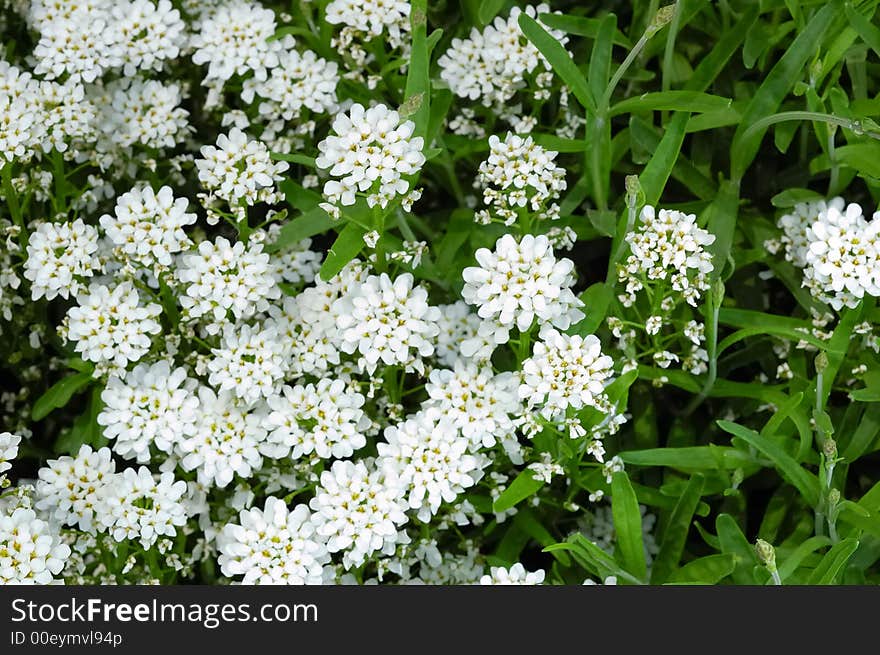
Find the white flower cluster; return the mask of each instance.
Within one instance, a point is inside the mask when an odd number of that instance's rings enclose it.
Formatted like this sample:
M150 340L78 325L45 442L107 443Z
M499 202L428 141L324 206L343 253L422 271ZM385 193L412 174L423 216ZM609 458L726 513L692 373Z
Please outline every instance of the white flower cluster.
M538 585L543 583L546 575L545 571L540 569L534 572L528 572L521 563L517 563L508 568L502 567L491 567L490 573L481 577L480 582L481 585Z
M525 84L525 78L541 66L543 70L550 71L550 65L534 45L523 35L518 22L519 15L524 12L533 18L550 10L548 4L512 8L507 19L499 16L481 32L474 27L467 39L454 38L449 48L438 60L441 70L441 77L458 97L481 101L487 107L503 107ZM550 34L562 44L567 43L567 37L560 31L549 29Z
M189 248L191 242L183 228L196 222L196 214L187 213L188 202L186 198L175 198L171 187L163 186L157 193L150 187L132 189L118 198L113 215L106 214L100 217L99 222L107 237L116 247L123 258L128 258L147 267L158 265L169 268L172 264L172 255Z
M177 278L184 289L179 301L190 318L198 319L205 318L207 331L212 334L218 333L225 322L229 311L238 321L269 309L269 301L278 299L281 293L271 270L269 255L263 252L263 245L254 241L247 245L241 241L231 244L225 237L218 237L214 242L206 241L199 243L195 252L183 255L181 265L176 271Z
M405 195L410 189L410 183L403 177L416 174L425 162L422 137L413 137L415 125L411 120L401 122L399 113L381 104L366 109L360 104L353 104L347 113L338 113L333 122L331 134L318 144L319 155L316 159L317 166L328 171L332 179L325 183L324 194L328 201L325 206L331 213L338 214L338 205L349 206L355 204L357 192L367 193L367 202L370 207L378 205L384 208L396 195Z
M242 93L242 100L251 104L256 96L263 100L257 105L260 115L270 119L279 115L288 121L300 118L305 109L315 113L333 113L337 107L336 90L339 80L337 64L319 57L312 51L297 52L295 49L279 53L277 66L273 67L265 79L255 77L245 80Z
M97 229L79 219L70 223L58 224L44 221L31 233L27 248L27 258L23 275L31 283L32 299L37 300L43 297L51 300L57 296L67 298L80 292L91 277L102 268L96 255L99 247L99 235Z
M221 4L201 23L200 30L193 36L191 45L195 49L191 59L198 65L208 64L206 83L218 81L222 84L234 76L252 73L259 79L266 79L267 71L278 65L280 53L293 46L292 38L272 39L277 29L274 11L257 3L246 0L231 0Z
M37 517L36 513L31 509L20 507L7 514L0 512L0 585L17 584L51 584L56 581L55 576L60 574L71 551L70 547L62 542L57 528L53 529L50 523Z
M804 284L816 298L838 311L845 307L855 307L865 295L880 297L880 218L880 212L876 212L870 221L865 217L861 206L855 203L846 204L843 198L837 197L827 202L801 203L795 206L793 213L783 215L778 222L783 231L782 241L785 246L786 259L804 270Z
M326 7L325 20L331 24L342 24L356 31L372 37L380 36L387 31L387 37L394 45L401 41L401 33L409 31L410 3L403 0L331 0Z
M359 393L350 391L343 380L332 380L325 378L314 384L285 386L281 394L269 398L268 405L270 412L267 419L267 425L270 431L264 451L269 452L273 458L279 459L289 456L295 460L313 454L322 459L351 457L355 451L366 445L365 431L371 423L362 408L366 399Z
M111 288L97 284L90 285L88 291L77 295L77 304L67 312L67 339L76 342L75 349L85 359L95 363L123 369L131 362L136 362L148 352L152 344L152 335L160 334L162 327L156 319L161 312L161 307L154 303L143 303L137 290L131 282L123 282Z
M631 252L618 271L619 280L626 283L626 293L619 298L625 306L631 306L635 301L637 292L644 288L650 281L669 281L672 291L678 293L689 304L695 307L700 296L709 287L709 274L714 270L711 255L704 247L715 242L715 236L697 225L695 215L674 210L656 209L649 205L642 209L639 227L625 236Z
M585 316L579 309L584 304L570 291L575 279L573 262L566 258L557 259L546 236L525 235L519 243L511 234L504 234L496 243L494 252L482 247L474 253L479 266L466 268L463 273L465 284L461 294L465 301L478 307L478 314L483 320L479 335L491 337L496 344L507 343L511 329L515 326L521 332L527 332L536 320L541 325L548 324L564 330ZM467 354L471 343L467 341L462 349Z
M187 520L187 512L181 501L186 489L186 482L175 481L173 473L167 472L155 477L146 467L129 468L117 473L108 447L95 451L87 445L83 445L75 457L65 456L48 462L46 467L40 469L36 490L37 509L48 513L54 520L66 525L73 526L92 534L106 531L117 541L137 538L145 550L151 548L160 537L174 537Z
M415 284L413 276L406 272L393 280L384 273L379 276L370 276L337 301L334 309L340 342L340 349L349 354L357 352L360 356L357 364L363 370L373 374L380 362L387 366L397 365L409 370L421 371L423 367L422 358L432 355L434 351L433 339L438 333L439 310L427 303L427 290Z
M528 207L537 219L553 219L559 217L559 207L555 203L547 208L546 203L559 197L560 193L566 189L565 170L554 163L557 152L547 150L536 144L530 136L524 138L509 132L503 142L496 134L489 137L490 156L480 164L479 170L484 202L490 208L477 213L477 221L484 223L490 222L492 214L498 215L507 226L513 225L518 217L517 208Z
M21 440L21 436L6 432L0 433L0 489L4 488L6 480L5 472L11 469L12 466L11 462L16 458Z
M97 422L104 427L104 436L115 441L112 445L113 451L127 459L134 459L142 465L151 461L151 445L167 454L172 454L174 446L195 433L198 399L194 392L195 381L187 377L187 370L181 367L172 370L167 361L163 360L151 365L139 364L123 378L111 375L101 396L104 406L98 415Z
M225 201L234 207L244 203L252 205L262 201L275 202L275 184L283 179L282 173L288 169L289 164L283 161L273 162L267 146L259 140L249 139L246 134L237 128L233 128L228 135L222 134L218 136L216 146L206 145L201 148L202 158L195 161L200 182L212 195Z
M398 425L388 427L384 434L387 443L378 443L378 451L383 469L391 474L407 492L407 500L409 508L417 511L419 520L426 522L439 510L441 503L454 501L464 490L474 485L482 475L481 469L486 463L482 458L469 454L471 440L460 432L440 411L430 409L413 416Z
M528 402L528 408L537 408L544 417L558 422L570 407L577 410L587 406L603 409L607 402L604 393L605 386L612 374L613 359L601 353L601 345L594 335L581 336L563 334L552 328L544 328L541 332L541 340L535 344L533 356L522 363L522 383L519 388L519 396Z
M283 500L269 496L262 511L256 508L241 511L238 524L230 523L224 527L218 541L219 557L218 561L224 576L242 576L241 584L322 584L330 557L323 539L316 536L310 510L304 505L298 505L293 511L289 511Z

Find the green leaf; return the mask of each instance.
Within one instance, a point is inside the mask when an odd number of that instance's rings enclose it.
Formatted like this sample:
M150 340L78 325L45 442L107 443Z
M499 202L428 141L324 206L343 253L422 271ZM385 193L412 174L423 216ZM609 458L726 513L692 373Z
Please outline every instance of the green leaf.
M715 241L706 248L711 253L714 268L710 276L712 280L720 279L732 249L734 233L738 216L739 198L739 186L726 180L720 186L718 195L707 208L702 218L709 232L715 235Z
M804 28L800 30L792 43L766 76L749 103L744 112L742 120L734 135L731 151L731 178L736 182L740 181L757 153L766 128L744 135L750 126L759 120L776 112L796 81L800 79L804 67L820 46L822 38L832 23L836 13L840 11L839 2L830 2L819 10Z
M404 105L411 103L418 103L418 108L408 117L415 122L414 136L424 138L427 134L431 113L430 107L431 89L429 70L430 59L427 40L427 0L413 0L411 4L410 15L412 42L404 96Z
M523 500L533 495L544 486L544 482L535 478L533 470L526 469L521 472L518 475L493 503L493 512L502 512L511 508Z
M819 347L825 347L826 343L816 339L815 343L809 340L812 336L810 323L804 320L783 316L750 310L721 307L719 314L719 323L730 327L743 328L753 330L755 334L769 334L796 342L803 339ZM719 344L719 350L723 349ZM726 340L721 342L723 345Z
M612 493L612 511L617 543L623 562L623 567L639 580L645 580L647 576L647 571L643 537L641 513L636 495L625 471L617 471L613 476L611 485Z
M628 98L611 107L609 116L646 111L679 111L695 113L718 111L729 109L733 103L731 99L705 93L685 90L671 90L663 92L646 93L641 95Z
M604 320L610 305L614 298L613 286L598 281L581 294L580 299L584 302L585 318L571 327L568 333L583 336L594 333Z
M826 553L821 562L816 568L808 579L807 584L814 585L833 585L853 554L859 546L859 541L854 538L848 538L841 541L835 545Z
M866 408L856 429L853 431L849 441L846 445L842 452L842 457L848 462L853 462L863 455L877 439L880 434L880 404L871 404Z
M661 584L667 580L676 569L681 558L694 514L702 494L704 479L701 474L694 474L690 479L684 491L680 497L663 531L663 536L659 551L653 563L650 580L652 584Z
M523 33L528 39L544 56L550 64L553 70L568 87L580 104L592 114L596 114L596 106L585 78L562 44L533 19L524 12L519 15L518 22Z
M591 38L596 38L600 33L601 19L554 13L541 13L538 17L541 23L547 26L573 35ZM613 44L630 48L632 44L623 32L615 30Z
M601 99L610 80L612 56L613 38L617 28L617 17L612 13L608 13L601 19L599 30L592 49L587 79L594 100L598 103Z
M846 2L845 9L847 18L851 26L858 34L861 39L874 51L875 55L880 56L880 30L866 17L855 10L850 2Z
M657 204L675 164L683 142L689 114L677 112L673 116L665 128L664 134L656 150L639 177L640 182L645 195L645 203L653 206Z
M733 469L756 465L754 459L747 453L735 448L720 446L710 445L678 448L660 448L620 452L619 456L627 464L642 466L665 466L686 472L706 470Z
M825 196L809 189L797 188L790 188L775 195L771 200L772 205L779 208L790 208L799 203L813 201L824 200Z
M363 238L366 231L363 227L354 223L348 223L339 234L329 251L319 271L322 280L329 280L338 273L361 252L365 244Z
M593 575L597 575L603 580L609 576L616 576L619 582L624 582L628 584L641 584L641 582L626 571L610 556L593 543L588 540L580 533L574 533L567 541L544 547L543 551L552 553L558 550L570 552L580 565Z
M36 400L33 406L31 416L34 421L40 421L55 409L65 407L71 399L73 395L85 387L92 379L90 371L86 371L67 376L55 384Z
M787 453L777 444L768 438L763 437L756 432L731 421L717 420L716 422L723 430L742 439L757 449L774 462L776 469L785 480L796 487L810 507L816 507L819 500L819 482L816 476L804 469Z
M522 531L536 541L543 547L550 546L556 543L556 539L552 535L541 523L532 511L527 508L519 508L513 519L513 523L519 527ZM571 560L565 552L560 550L553 553L563 566L571 566Z
M265 246L264 250L270 253L275 252L291 245L299 243L303 239L326 232L334 226L339 224L339 221L332 219L325 210L319 207L315 208L306 212L284 224L281 228L275 240Z
M753 548L746 538L733 518L728 514L723 513L716 518L716 528L719 544L723 554L733 555L736 566L731 575L735 584L755 584L751 571L759 562Z
M482 0L477 15L481 25L485 25L489 24L504 6L506 1L507 0Z
M787 581L797 570L808 556L831 543L830 538L823 536L815 536L809 538L797 546L784 560L778 567L778 571L780 578L783 583Z
M666 584L699 584L714 585L733 573L736 567L735 556L731 554L715 554L693 560L671 574Z
M315 168L315 158L306 155L295 153L291 153L271 152L270 155L272 159L303 165L311 168Z

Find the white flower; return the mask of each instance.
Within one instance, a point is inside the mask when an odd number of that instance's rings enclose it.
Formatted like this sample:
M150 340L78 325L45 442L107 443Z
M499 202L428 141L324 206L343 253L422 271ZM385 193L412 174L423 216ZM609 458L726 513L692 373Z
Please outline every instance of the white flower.
M384 435L387 443L378 443L377 447L382 468L394 474L407 495L408 508L417 510L420 521L428 522L443 502L451 503L482 476L482 468L488 463L481 457L468 454L471 439L462 435L448 419L435 409L427 409L396 425L385 428Z
M457 96L474 100L480 99L485 106L502 107L525 83L524 77L532 73L540 64L544 70L550 70L549 64L534 45L523 34L518 24L519 15L523 12L533 18L550 10L546 3L534 6L512 8L507 19L499 16L481 32L472 27L469 37L465 39L453 38L449 49L437 60L441 69L440 76ZM545 27L548 32L563 45L568 41L563 32Z
M453 367L459 359L472 360L476 362L481 362L489 359L495 347L494 338L480 336L479 328L482 322L479 316L473 312L465 302L457 301L451 304L439 306L440 314L437 322L439 333L436 339L435 356L440 364L446 367Z
M172 255L189 247L191 243L183 228L196 222L196 214L186 213L188 202L186 198L174 198L172 188L164 185L157 193L151 187L135 188L119 197L113 215L105 214L98 220L105 233L122 254L148 267L156 263L169 268L172 264Z
M266 79L268 70L278 66L280 53L291 48L294 42L291 37L270 40L275 34L277 28L274 12L258 3L247 0L231 0L221 4L200 24L200 30L191 38L191 45L195 50L191 58L196 65L208 64L206 80L225 82L234 75L245 75L252 72L258 79Z
M181 18L179 11L173 7L170 0L159 0L155 3L148 0L133 0L124 4L112 3L112 17L119 35L124 74L129 77L134 75L137 70L148 70L161 71L166 61L176 59L186 40L185 32L186 26Z
M50 301L58 296L65 298L80 292L87 280L101 269L97 254L99 234L93 226L85 224L80 218L71 223L57 224L49 222L42 222L30 235L27 247L27 256L23 276L31 282L32 299L37 300L44 296Z
M465 284L461 294L465 301L478 307L478 315L484 319L484 324L496 343L506 343L509 337L509 330L515 326L522 332L527 331L536 320L542 325L549 324L561 329L565 329L585 316L579 309L583 304L569 288L575 283L574 263L566 258L556 259L546 236L525 235L519 244L512 235L506 234L496 241L495 252L482 247L475 254L479 266L465 268L463 272Z
M319 486L309 504L314 513L312 519L316 526L317 534L327 539L327 550L332 553L343 551L343 563L346 569L362 565L367 558L377 551L390 556L403 536L399 532L399 527L406 522L404 491L397 480L378 469L369 470L365 461L354 462L336 460L330 469L321 474Z
M275 279L279 283L285 283L295 285L312 283L321 265L322 254L311 249L312 240L307 238L297 242L283 247L270 253L270 261ZM277 239L280 232L281 226L276 223L269 227L267 241L271 243Z
M220 348L211 349L214 356L208 363L209 383L220 391L231 391L247 404L255 403L258 399L274 395L287 370L287 363L284 357L284 348L278 335L272 328L261 329L246 325L237 326L227 325L224 330Z
M39 470L35 496L37 509L46 512L56 521L94 534L106 510L107 496L111 492L115 477L115 466L110 449L105 447L95 452L89 445L83 445L75 457L65 456L48 460L46 465Z
M68 323L67 338L76 343L75 350L83 355L84 359L97 363L110 363L121 369L143 357L151 347L151 335L161 333L161 326L155 319L161 314L161 307L154 303L142 304L137 289L129 282L124 282L111 289L103 285L91 284L87 292L77 294L77 305L69 310L67 316Z
M356 192L368 193L367 202L371 207L377 204L384 208L395 195L406 195L410 188L410 183L402 177L416 174L426 161L423 152L423 137L412 137L415 126L412 120L401 123L399 113L382 104L366 109L361 104L353 104L347 113L338 113L333 122L331 134L317 145L320 153L316 159L316 166L321 169L329 169L330 180L324 185L324 196L333 204L354 205Z
M331 24L343 24L370 36L380 36L386 29L392 42L400 39L400 33L409 30L410 3L403 0L331 0L326 9L325 20Z
M663 317L658 315L652 315L647 318L645 324L645 330L648 335L654 335L658 334L663 325Z
M188 124L188 111L181 107L183 96L179 84L164 84L155 80L143 80L136 78L124 78L108 84L100 89L102 94L92 97L99 113L95 123L99 131L97 138L97 147L99 151L112 153L116 150L139 146L150 149L172 148L184 140L192 128ZM131 156L126 151L120 151L117 155L121 160Z
M519 388L519 397L527 401L529 408L535 407L547 420L556 420L563 416L568 408L580 409L586 406L603 408L605 403L604 386L612 374L613 359L602 354L600 341L593 335L582 336L562 334L550 327L541 330L541 341L536 342L532 357L524 361L522 367L522 383Z
M148 468L142 466L138 469L129 468L116 475L106 500L106 511L99 519L116 541L137 538L144 549L150 549L159 537L175 537L177 529L186 523L187 517L182 498L187 490L186 481L175 481L173 473L167 471L155 477Z
M335 303L336 322L339 332L341 350L349 354L357 352L361 355L358 366L370 373L374 372L380 362L387 366L402 366L409 370L422 370L421 358L433 355L433 339L439 332L437 325L439 310L427 303L427 291L421 286L415 286L412 274L404 273L392 281L386 273L379 276L370 276Z
M127 459L134 459L141 464L151 461L150 445L154 445L161 452L172 454L174 445L195 433L198 402L198 398L194 391L195 381L188 378L185 368L172 369L167 361L160 361L151 365L139 364L123 378L111 376L101 396L104 406L96 419L98 424L104 426L103 436L115 440L112 446L114 452Z
M534 572L528 572L521 563L516 563L509 568L501 567L490 567L490 574L484 575L480 580L480 585L538 585L543 583L545 576L545 571L540 569Z
M336 90L339 79L337 63L319 57L312 51L305 51L301 54L295 50L279 53L278 65L272 68L266 79L249 78L243 83L242 99L248 103L253 103L255 95L265 100L258 104L258 112L267 119L274 119L279 116L288 121L299 119L304 109L320 114L332 112L337 109Z
M214 485L221 488L226 487L236 474L245 480L261 467L263 459L258 449L266 437L266 430L262 427L261 418L227 392L216 393L208 387L201 387L198 392L199 406L196 428L193 434L178 444L178 450L181 457L181 465L185 471L197 470L198 482L206 486Z
M289 455L295 460L313 453L323 459L349 457L357 450L367 445L364 431L372 424L362 408L366 399L359 393L350 391L343 380L323 378L315 384L284 386L283 395L271 396L268 401L269 412L265 425L270 432L263 450L266 455L278 460Z
M270 201L274 199L273 195L275 184L284 179L282 173L288 169L289 163L282 161L273 162L268 147L261 141L248 138L246 134L237 128L233 128L228 134L219 134L216 147L212 145L202 146L201 151L202 158L195 161L198 172L198 177L204 188L234 206L244 202L250 206L262 201Z
M643 279L669 281L673 290L680 293L682 298L695 307L702 292L709 288L709 274L714 270L711 255L704 247L715 242L715 236L697 225L695 215L674 210L656 209L648 204L641 210L641 225L625 236L632 252L618 270L619 281L626 283L626 294L622 300L627 307L635 301L635 295L643 286Z
M431 372L425 388L429 398L422 406L436 408L451 421L453 426L470 440L472 450L493 446L498 441L502 441L516 430L511 416L519 413L520 407L517 390L518 380L516 375L509 373L494 374L489 366L479 367L475 364L457 361L453 369L436 369Z
M0 474L11 469L11 461L15 459L18 453L18 448L21 441L21 436L8 432L2 432L0 435ZM0 475L0 482L1 484L5 476Z
M495 134L489 137L490 156L479 167L479 178L483 191L484 202L495 209L508 225L515 222L517 215L514 209L528 206L532 212L541 212L539 218L558 218L558 207L544 214L542 210L548 201L556 198L566 189L565 170L554 163L557 152L547 150L536 144L530 136L524 138L509 132L503 142Z
M804 255L807 268L805 272L805 283L819 299L829 304L838 311L845 307L855 307L864 295L880 296L880 244L877 237L880 232L880 212L875 213L872 221L866 220L859 205L851 203L843 210L838 202L833 202L820 212L816 220L807 231L808 247Z
M178 300L189 316L196 319L204 317L207 322L206 329L216 335L227 318L227 313L231 311L236 320L242 320L269 309L269 300L279 299L281 292L272 273L269 255L263 252L263 244L254 242L247 245L240 241L232 245L225 237L218 237L215 242L202 241L194 253L182 255L182 265L176 269L176 275L184 287L184 292Z
M71 552L70 547L62 542L57 528L53 529L49 523L38 518L33 510L20 507L7 514L0 512L0 585L22 584L37 584L44 585L56 582L55 576L61 573Z
M222 573L227 576L242 576L241 583L246 585L257 584L322 584L330 557L323 539L316 535L310 511L306 505L298 505L290 512L282 499L270 496L266 499L264 511L257 508L240 511L238 523L230 523L224 526L218 538L219 562Z

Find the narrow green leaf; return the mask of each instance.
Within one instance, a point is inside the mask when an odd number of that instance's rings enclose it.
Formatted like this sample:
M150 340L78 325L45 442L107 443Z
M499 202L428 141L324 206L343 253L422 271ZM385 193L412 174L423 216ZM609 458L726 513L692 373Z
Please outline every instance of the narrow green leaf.
M865 410L859 424L853 432L843 451L842 457L848 462L854 462L865 453L868 451L871 445L875 443L880 432L880 404L871 404Z
M652 584L661 584L667 580L677 568L681 557L694 514L702 494L704 479L701 474L694 474L690 479L686 487L674 509L664 529L663 536L659 551L653 562L650 580Z
M533 495L544 486L544 482L535 478L533 470L527 469L519 473L517 476L493 503L493 512L502 512L514 506L523 500Z
M363 227L354 223L348 223L341 231L327 254L319 272L322 280L329 280L338 273L361 252L365 244L363 238L366 231Z
M288 246L296 244L304 239L327 231L340 223L330 217L325 210L320 207L316 207L287 222L282 226L275 240L265 246L264 250L269 253L278 251Z
M780 578L783 583L787 581L797 570L808 556L831 543L830 538L823 536L813 536L798 545L784 560L778 567L778 571Z
M271 152L270 155L272 159L303 165L310 168L316 168L315 159L306 155L295 153L289 153Z
M825 33L832 23L836 12L840 11L839 2L830 2L819 10L804 28L800 30L796 38L766 76L745 110L742 120L734 136L731 152L731 178L735 181L741 180L757 153L766 129L758 130L746 137L745 133L752 124L777 110L795 82L800 79L804 66L817 50Z
M724 420L716 420L717 424L725 431L742 439L757 449L774 462L776 469L785 480L797 488L807 503L813 508L817 505L819 498L819 482L816 476L806 470L778 445L774 442L752 430L733 422Z
M38 421L44 418L55 409L66 406L74 394L84 388L92 379L91 372L85 371L65 377L55 384L36 400L32 408L31 416L34 421Z
M588 84L594 100L598 103L602 97L610 80L612 55L613 38L616 31L617 17L612 13L608 13L601 20L599 30L593 45L588 72Z
M733 573L736 567L734 554L715 554L693 560L671 574L666 584L699 584L712 585L716 584Z
M412 38L411 49L404 96L404 105L417 103L417 109L409 117L415 124L414 137L426 137L431 115L430 105L431 95L431 87L429 73L429 53L427 39L427 0L411 0L410 17Z
M581 294L580 299L584 302L586 317L570 328L569 333L583 336L594 333L604 320L610 305L614 298L614 291L612 287L602 282L596 282Z
M643 466L664 466L677 469L685 472L705 470L732 469L756 465L754 459L748 454L736 448L712 445L676 448L661 448L622 452L618 455L627 464Z
M601 19L553 13L543 13L538 16L540 22L547 26L573 35L591 38L596 38L600 31ZM613 44L630 48L632 44L626 36L619 30L615 30Z
M859 546L859 541L854 538L848 538L841 541L835 545L826 553L821 562L816 568L808 579L807 584L814 585L829 585L834 584L838 577L842 572L850 558Z
M845 10L847 18L850 24L864 42L874 51L875 55L880 56L880 29L876 26L866 17L854 9L851 2L847 2L845 6Z
M524 12L519 15L518 22L523 33L528 39L545 57L555 72L571 91L580 104L592 114L596 114L596 106L585 78L563 45L527 14Z
M669 178L675 164L683 142L688 119L688 113L675 113L665 128L664 134L655 152L639 177L640 182L645 195L645 204L656 205Z
M694 113L720 111L729 109L732 103L731 99L705 93L685 90L672 90L663 92L648 93L628 98L611 107L610 116L646 111L680 111Z
M636 495L625 471L617 471L613 476L611 485L612 491L612 512L618 547L623 561L623 567L639 580L646 580L647 571L643 537L641 515Z
M507 0L482 0L479 9L477 13L480 24L485 25L490 23L504 6L506 1Z
M728 514L720 514L716 520L716 528L720 548L722 553L734 556L735 568L731 574L735 584L755 584L751 571L759 562L752 546L745 537L734 519Z

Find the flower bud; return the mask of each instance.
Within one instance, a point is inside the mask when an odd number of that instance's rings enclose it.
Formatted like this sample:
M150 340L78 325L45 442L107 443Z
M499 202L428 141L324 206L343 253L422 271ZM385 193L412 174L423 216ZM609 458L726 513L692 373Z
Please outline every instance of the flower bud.
M774 547L769 543L762 539L758 539L755 546L756 553L762 562L771 572L776 570L775 551Z

